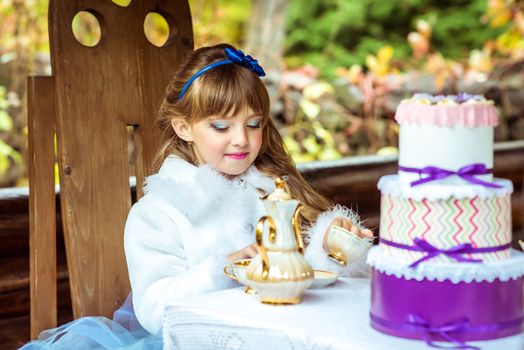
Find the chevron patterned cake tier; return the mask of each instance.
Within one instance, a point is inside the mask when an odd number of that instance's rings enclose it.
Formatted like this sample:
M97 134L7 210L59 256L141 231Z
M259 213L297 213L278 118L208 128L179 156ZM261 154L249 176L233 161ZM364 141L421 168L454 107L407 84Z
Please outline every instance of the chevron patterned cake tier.
M466 251L460 256L466 259L480 259L485 262L508 259L512 235L511 228L511 184L505 181L496 182L508 187L505 191L498 189L487 189L477 185L462 185L459 190L463 191L469 187L469 196L445 196L446 192L453 192L457 186L431 185L439 189L440 198L428 198L422 195L414 197L402 195L401 184L397 176L388 176L380 180L382 192L380 226L380 245L384 247L386 253L401 260L415 262L427 256L431 249L449 250L466 244L475 249L486 249L475 254ZM439 254L432 258L424 261L428 263L447 262L461 262L448 254ZM424 185L414 191L424 192ZM397 191L389 192L389 190L396 187Z

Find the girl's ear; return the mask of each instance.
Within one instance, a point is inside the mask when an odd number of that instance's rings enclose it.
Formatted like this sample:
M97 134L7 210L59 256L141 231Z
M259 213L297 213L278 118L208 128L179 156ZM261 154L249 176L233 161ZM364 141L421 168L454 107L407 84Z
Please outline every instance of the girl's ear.
M171 124L177 136L187 142L192 142L193 140L192 133L190 127L186 121L182 120L173 120L172 119Z

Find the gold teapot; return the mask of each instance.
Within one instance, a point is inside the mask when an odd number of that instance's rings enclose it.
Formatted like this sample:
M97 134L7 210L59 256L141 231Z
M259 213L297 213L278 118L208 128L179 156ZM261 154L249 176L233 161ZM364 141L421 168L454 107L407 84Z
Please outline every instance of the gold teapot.
M261 217L256 226L256 237L259 248L259 255L253 259L247 273L248 282L251 288L255 289L263 303L280 304L296 304L300 302L302 293L313 283L314 272L303 256L304 247L298 223L298 214L302 207L298 200L292 199L286 187L284 178L275 178L276 190L263 200L267 215ZM266 223L269 228L265 231Z

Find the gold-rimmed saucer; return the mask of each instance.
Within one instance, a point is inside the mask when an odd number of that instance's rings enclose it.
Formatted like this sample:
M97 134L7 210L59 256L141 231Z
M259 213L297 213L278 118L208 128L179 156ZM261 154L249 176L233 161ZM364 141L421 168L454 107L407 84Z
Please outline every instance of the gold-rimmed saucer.
M325 270L316 270L318 269L314 270L314 278L313 282L309 288L312 289L320 288L324 288L336 282L338 278L338 274L334 272Z

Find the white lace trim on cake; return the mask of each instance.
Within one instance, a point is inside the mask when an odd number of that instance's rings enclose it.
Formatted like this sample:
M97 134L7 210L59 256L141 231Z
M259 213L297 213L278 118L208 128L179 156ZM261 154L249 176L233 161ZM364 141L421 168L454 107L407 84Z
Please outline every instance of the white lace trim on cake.
M411 261L405 261L389 256L381 246L375 246L368 253L367 263L379 271L386 274L404 278L408 280L414 279L420 281L424 279L441 281L449 280L453 283L466 282L479 282L486 281L491 282L496 279L506 281L524 276L524 253L517 250L512 249L510 258L499 262L481 263L431 263L430 261L421 263L415 268L410 268Z
M493 183L503 186L500 188L488 188L480 185L468 184L440 184L428 183L412 187L408 182L399 181L398 175L387 175L380 178L378 185L379 190L384 194L388 194L395 197L410 198L417 200L427 199L430 200L443 200L452 197L457 199L478 197L483 198L489 198L497 196L504 196L513 192L513 185L511 181L506 179L493 179Z

